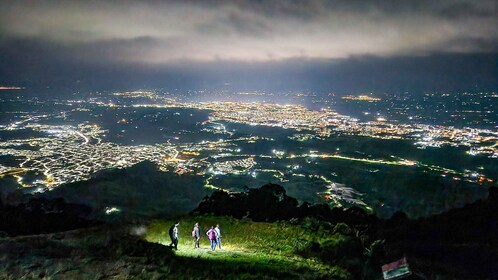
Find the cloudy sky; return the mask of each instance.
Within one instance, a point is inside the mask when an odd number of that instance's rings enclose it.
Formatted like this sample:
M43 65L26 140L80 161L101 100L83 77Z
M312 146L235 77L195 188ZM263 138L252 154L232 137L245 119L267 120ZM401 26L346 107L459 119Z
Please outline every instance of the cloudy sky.
M85 72L92 73L91 68L99 69L99 73L105 75L104 69L113 69L123 75L127 72L117 67L135 67L138 76L143 77L154 69L171 78L172 72L179 71L190 77L198 76L193 69L216 72L218 76L227 75L237 69L256 82L254 75L262 69L271 74L292 68L295 75L320 68L322 77L330 70L334 77L341 74L332 65L347 66L360 63L358 73L364 73L365 68L390 65L405 68L421 62L431 64L439 58L452 67L465 67L454 63L471 63L488 83L496 69L496 54L498 50L498 1L492 0L469 1L463 0L419 1L296 1L288 0L256 1L242 0L210 1L18 1L0 1L0 59L0 74L17 82L36 79L37 74L57 74L63 80L71 67L70 80L80 75L85 79ZM481 67L479 59L490 63ZM224 74L220 67L228 70Z

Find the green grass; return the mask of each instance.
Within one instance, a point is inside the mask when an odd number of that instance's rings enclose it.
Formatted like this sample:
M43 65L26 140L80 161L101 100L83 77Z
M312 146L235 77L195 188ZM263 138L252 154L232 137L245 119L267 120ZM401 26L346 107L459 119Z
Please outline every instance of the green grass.
M192 270L205 268L205 264L214 265L223 271L225 276L232 275L236 278L245 278L252 279L262 275L289 278L306 278L311 279L332 277L334 279L348 278L348 274L340 268L327 265L314 258L304 258L294 253L296 249L303 248L309 241L310 233L300 226L288 222L266 223L257 223L247 219L238 220L226 217L203 216L199 217L185 217L180 219L178 251L174 252L176 255L191 265ZM147 241L166 245L170 244L168 229L175 222L171 220L155 220L148 225L148 231L145 237ZM209 241L205 233L210 226L219 224L222 231L222 250L211 251ZM196 222L200 224L202 237L199 249L194 249L194 243L191 233L193 226ZM246 274L247 277L240 277ZM196 265L200 263L204 265Z

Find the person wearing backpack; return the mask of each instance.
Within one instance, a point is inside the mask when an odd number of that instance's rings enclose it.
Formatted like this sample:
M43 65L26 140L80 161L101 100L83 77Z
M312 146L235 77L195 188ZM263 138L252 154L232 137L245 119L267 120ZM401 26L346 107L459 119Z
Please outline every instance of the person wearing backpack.
M194 238L194 249L196 248L200 248L199 242L201 237L200 236L199 226L198 223L195 223L195 224L192 231L192 238Z
M178 250L178 229L179 223L178 221L173 225L171 226L169 230L169 234L171 241L170 245L168 246L172 246L176 249L174 250Z
M214 226L210 226L212 227L206 233L210 241L211 245L211 249L213 252L216 248L216 232L214 228Z

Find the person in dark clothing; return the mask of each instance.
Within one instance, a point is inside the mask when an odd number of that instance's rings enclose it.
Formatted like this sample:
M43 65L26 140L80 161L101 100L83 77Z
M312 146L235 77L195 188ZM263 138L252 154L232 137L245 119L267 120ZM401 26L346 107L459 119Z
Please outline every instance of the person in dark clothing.
M200 235L199 226L197 222L194 226L192 233L192 237L194 238L194 249L196 248L200 248L199 241L200 243Z
M179 223L178 221L173 225L171 226L169 230L169 234L171 241L170 246L174 247L176 251L178 248L178 229Z

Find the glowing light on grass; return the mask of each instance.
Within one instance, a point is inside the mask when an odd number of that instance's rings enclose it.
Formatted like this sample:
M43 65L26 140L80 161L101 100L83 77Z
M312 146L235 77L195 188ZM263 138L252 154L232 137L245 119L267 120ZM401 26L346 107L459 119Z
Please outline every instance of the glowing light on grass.
M197 260L209 260L230 263L231 265L274 266L280 269L289 269L304 268L315 271L324 268L323 264L318 261L310 262L301 256L295 254L295 248L308 234L305 229L298 225L293 225L286 222L266 223L247 220L238 220L233 218L212 216L200 216L196 217L184 217L180 221L178 250L174 251L176 255ZM147 232L143 238L147 241L161 244L167 247L170 243L168 229L174 221L157 220L147 225ZM223 249L212 251L205 233L210 226L215 224L220 224L223 235L222 239ZM194 249L194 241L191 235L192 226L196 223L200 223L201 231L200 249Z

